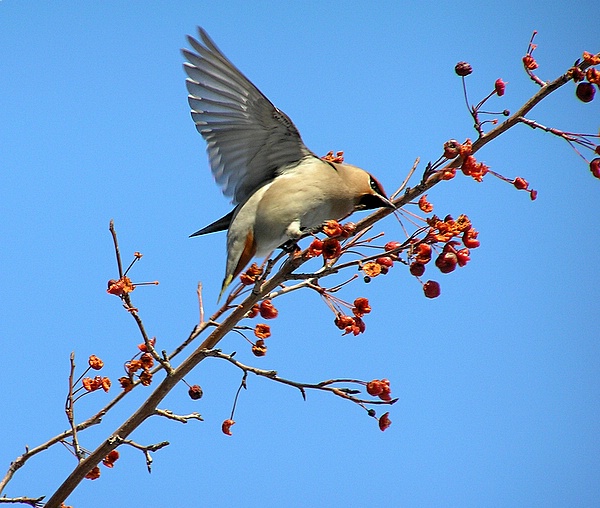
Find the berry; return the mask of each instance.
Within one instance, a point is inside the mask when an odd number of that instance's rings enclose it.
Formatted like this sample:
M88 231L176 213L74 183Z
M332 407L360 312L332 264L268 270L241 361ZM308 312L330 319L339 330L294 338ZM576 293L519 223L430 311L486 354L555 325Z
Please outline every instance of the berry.
M577 85L576 92L577 98L583 102L587 103L592 101L594 97L595 93L594 85L588 82L582 82Z
M427 298L436 298L441 295L441 291L440 286L438 282L429 280L423 286L424 293Z
M473 70L471 65L467 62L461 61L456 64L455 69L455 73L459 76L463 77L467 76L472 73Z

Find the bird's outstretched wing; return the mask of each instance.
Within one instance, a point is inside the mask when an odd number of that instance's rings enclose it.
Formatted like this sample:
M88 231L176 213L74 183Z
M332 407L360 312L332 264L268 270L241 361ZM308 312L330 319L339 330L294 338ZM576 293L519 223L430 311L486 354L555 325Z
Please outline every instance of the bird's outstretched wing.
M191 114L197 129L206 141L211 168L216 181L222 188L224 194L231 197L234 204L243 202L258 188L275 177L282 168L313 154L304 144L297 129L288 116L273 105L223 54L202 28L198 28L201 42L189 36L188 40L194 51L184 49L183 53L187 60L183 67L188 76L186 82L189 95L188 100L192 110Z

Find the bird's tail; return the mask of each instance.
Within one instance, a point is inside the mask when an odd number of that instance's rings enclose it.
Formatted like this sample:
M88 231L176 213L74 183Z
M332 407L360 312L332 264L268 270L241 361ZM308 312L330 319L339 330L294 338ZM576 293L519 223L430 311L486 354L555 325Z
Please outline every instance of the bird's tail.
M229 274L231 275L227 275L223 281L221 290L218 298L217 303L219 303L224 293L227 289L231 283L233 279L233 275Z

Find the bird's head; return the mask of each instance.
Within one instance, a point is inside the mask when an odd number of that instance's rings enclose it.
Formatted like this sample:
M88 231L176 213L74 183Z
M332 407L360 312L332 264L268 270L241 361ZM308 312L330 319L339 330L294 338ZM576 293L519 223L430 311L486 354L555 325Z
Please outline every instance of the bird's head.
M396 209L392 202L388 199L382 186L376 178L362 169L348 164L340 164L340 171L343 175L355 199L355 210L364 210L384 207L394 209Z

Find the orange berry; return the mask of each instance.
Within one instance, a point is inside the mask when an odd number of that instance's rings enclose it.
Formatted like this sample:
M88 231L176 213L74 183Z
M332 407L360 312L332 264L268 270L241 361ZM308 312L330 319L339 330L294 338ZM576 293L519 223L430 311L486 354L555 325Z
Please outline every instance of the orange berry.
M231 436L232 434L231 429L230 431L231 426L235 424L235 423L236 422L231 419L226 419L222 424L222 432L227 435Z
M265 344L263 339L258 339L254 345L252 347L252 352L255 356L260 357L265 356L267 352L267 347Z
M378 396L382 393L383 389L383 383L379 380L376 379L371 381L366 385L367 394L368 393L372 396Z
M94 370L101 370L104 365L103 361L95 355L91 355L88 360L88 363L90 367Z
M269 325L265 324L257 324L254 329L254 333L257 338L260 339L265 339L271 336L271 333Z
M334 259L340 256L341 252L341 247L340 242L336 239L331 238L327 238L323 243L323 248L322 252L323 258L327 260L330 259Z
M272 304L271 300L265 300L261 302L259 309L261 317L265 319L273 319L278 316L278 312L276 308Z

